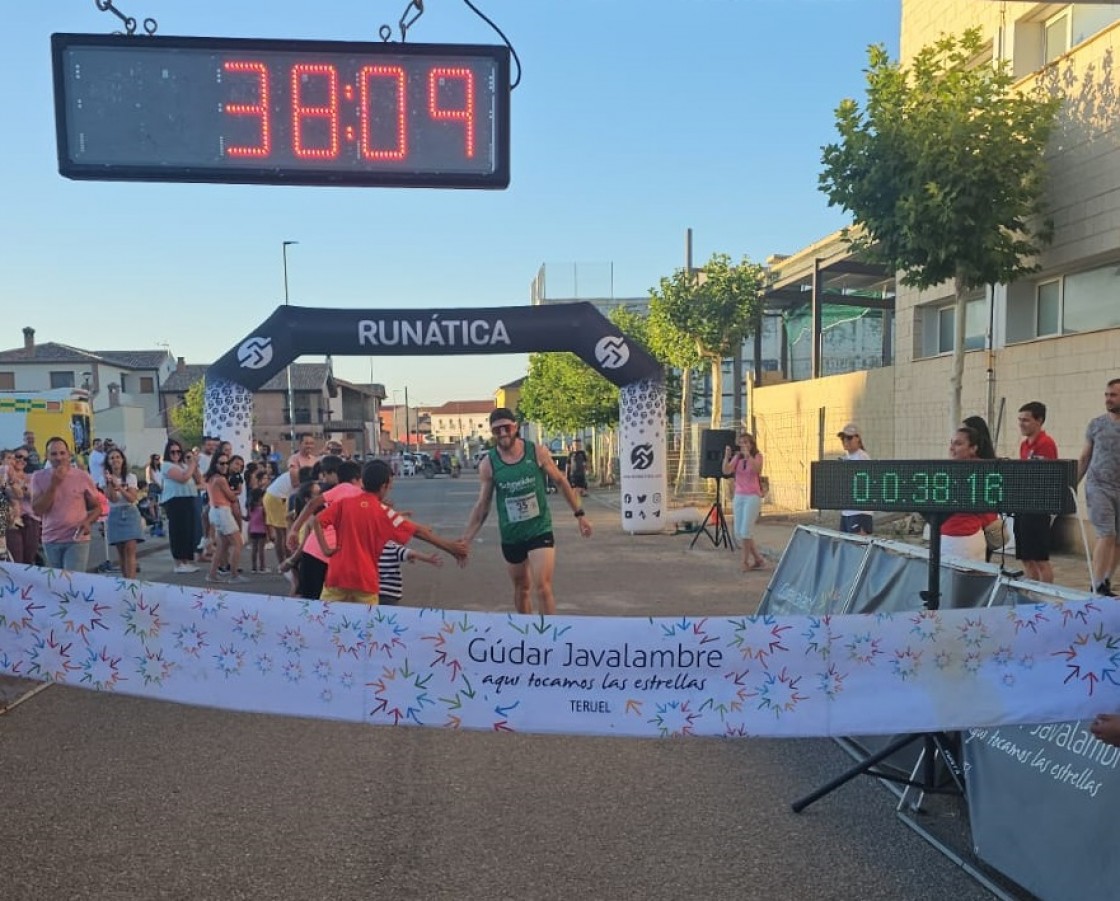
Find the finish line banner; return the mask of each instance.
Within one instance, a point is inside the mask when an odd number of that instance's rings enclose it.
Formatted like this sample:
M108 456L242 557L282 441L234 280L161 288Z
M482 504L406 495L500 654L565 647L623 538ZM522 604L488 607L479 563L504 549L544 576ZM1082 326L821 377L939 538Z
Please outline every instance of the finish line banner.
M232 710L325 718L373 724L590 735L815 737L933 731L1077 720L1120 708L1120 603L1106 599L973 610L913 611L867 615L692 618L539 617L418 608L376 607L224 592L0 564L0 674L109 692Z

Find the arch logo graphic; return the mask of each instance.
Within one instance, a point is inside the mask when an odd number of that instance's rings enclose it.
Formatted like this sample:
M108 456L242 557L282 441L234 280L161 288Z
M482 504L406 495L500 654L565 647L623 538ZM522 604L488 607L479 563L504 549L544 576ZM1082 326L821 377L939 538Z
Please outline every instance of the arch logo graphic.
M598 340L594 350L595 357L600 366L605 369L619 369L628 362L630 355L629 347L622 337L608 336Z
M645 470L650 468L654 460L654 450L652 444L638 444L631 450L630 457L631 464L635 470Z
M242 368L257 370L263 368L271 362L273 355L271 339L258 336L253 336L242 343L237 350L237 357Z

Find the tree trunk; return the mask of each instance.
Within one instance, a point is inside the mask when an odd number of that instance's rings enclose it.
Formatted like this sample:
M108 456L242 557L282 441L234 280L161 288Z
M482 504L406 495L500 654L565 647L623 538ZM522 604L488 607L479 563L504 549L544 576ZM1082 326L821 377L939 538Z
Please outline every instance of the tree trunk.
M965 341L965 292L962 278L959 274L954 281L955 290L953 355L950 382L950 394L949 427L950 433L960 426L962 419L961 415Z
M722 358L718 356L713 356L710 361L711 373L711 412L710 429L720 429L722 425Z
M681 381L681 405L680 410L681 438L678 468L675 483L679 490L684 484L687 477L686 460L686 443L691 430L692 382L692 369L685 366L682 370Z

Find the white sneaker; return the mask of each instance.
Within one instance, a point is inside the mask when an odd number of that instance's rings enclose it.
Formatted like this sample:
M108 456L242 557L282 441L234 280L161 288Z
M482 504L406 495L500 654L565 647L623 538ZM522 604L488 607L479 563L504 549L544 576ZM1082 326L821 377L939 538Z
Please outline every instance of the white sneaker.
M199 571L197 567L190 564L179 564L175 566L174 571L177 574L184 574L195 573Z

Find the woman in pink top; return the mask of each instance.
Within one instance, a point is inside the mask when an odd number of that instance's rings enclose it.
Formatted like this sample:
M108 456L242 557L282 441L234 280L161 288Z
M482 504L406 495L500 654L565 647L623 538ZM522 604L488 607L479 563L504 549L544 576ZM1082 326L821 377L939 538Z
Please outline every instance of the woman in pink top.
M758 448L753 435L742 431L737 440L738 449L733 453L731 447L725 448L722 471L726 477L734 477L733 522L735 537L740 540L742 549L742 571L758 569L764 566L765 560L757 549L752 532L761 510L762 493L760 480L764 459Z

